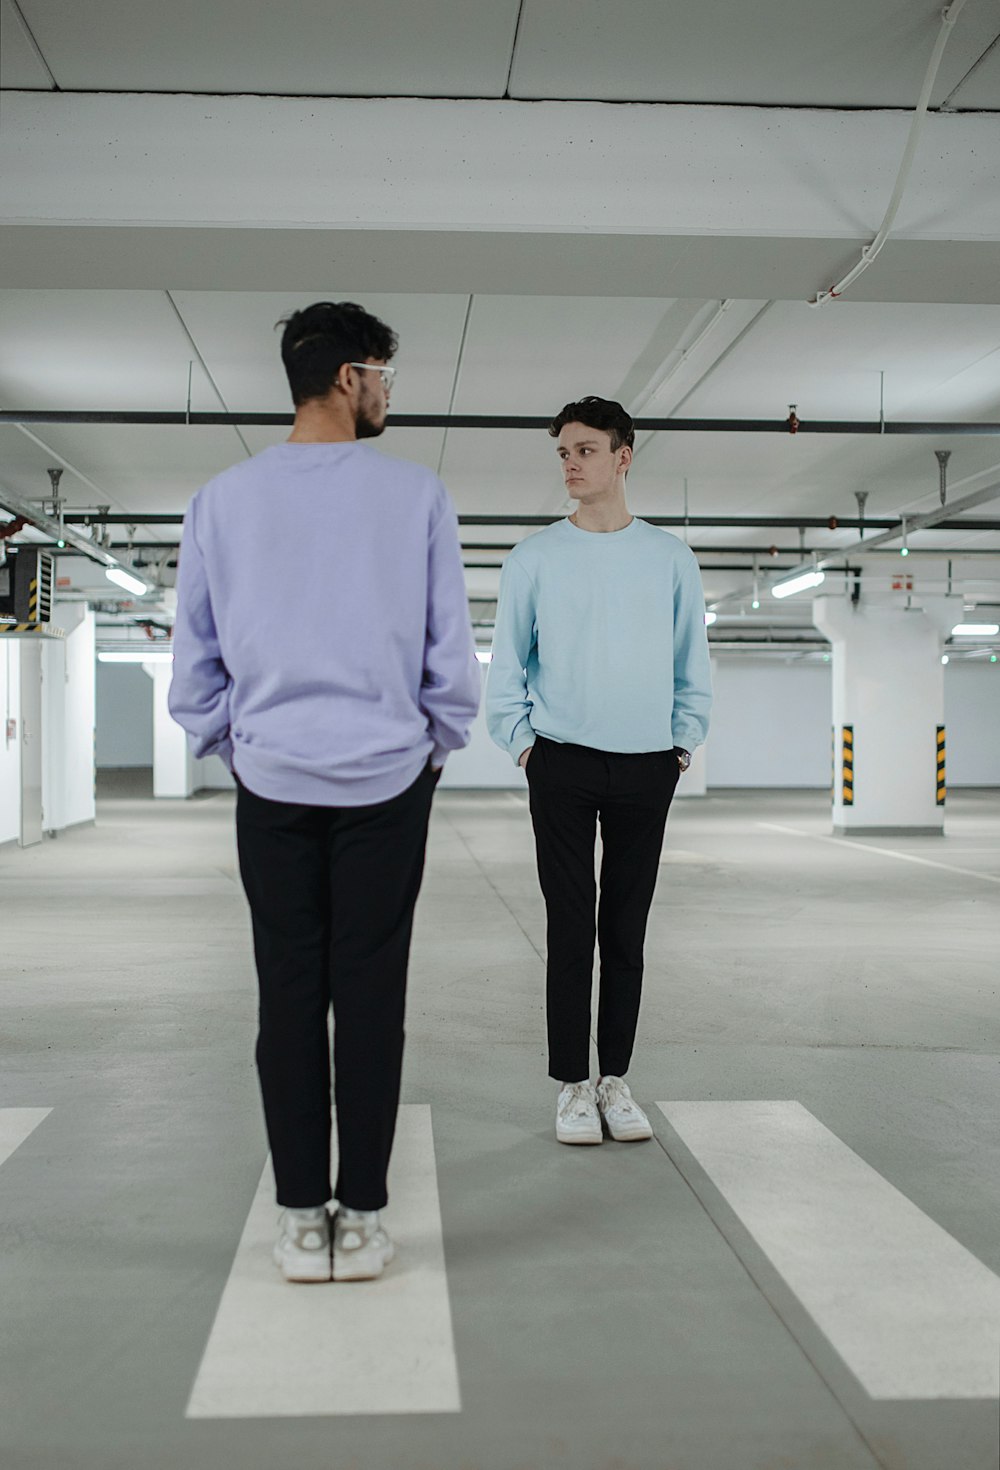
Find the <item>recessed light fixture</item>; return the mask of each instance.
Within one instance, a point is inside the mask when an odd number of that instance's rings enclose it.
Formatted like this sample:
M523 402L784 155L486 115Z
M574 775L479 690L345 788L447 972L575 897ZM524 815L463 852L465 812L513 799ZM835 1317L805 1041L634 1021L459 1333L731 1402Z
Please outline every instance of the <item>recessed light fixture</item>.
M953 627L952 632L953 636L988 637L997 635L1000 630L1000 624L994 623L961 623Z
M718 615L715 611L707 610L704 615L704 619L706 627L714 624L717 620Z
M825 579L825 574L819 570L814 570L798 574L774 585L771 589L772 596L781 599L822 584Z
M105 663L139 663L170 664L173 660L172 652L152 648L148 651L138 647L135 651L127 650L101 651L97 655L98 661Z
M105 572L107 579L136 596L141 596L148 591L147 584L119 567L106 567Z

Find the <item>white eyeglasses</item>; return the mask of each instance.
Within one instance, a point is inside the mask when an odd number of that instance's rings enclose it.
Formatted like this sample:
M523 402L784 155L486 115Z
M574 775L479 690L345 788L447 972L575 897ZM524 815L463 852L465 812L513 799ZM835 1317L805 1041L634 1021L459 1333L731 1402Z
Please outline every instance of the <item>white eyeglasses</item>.
M347 365L363 370L375 371L379 373L382 385L387 394L390 392L396 372L396 367L363 362L349 362Z

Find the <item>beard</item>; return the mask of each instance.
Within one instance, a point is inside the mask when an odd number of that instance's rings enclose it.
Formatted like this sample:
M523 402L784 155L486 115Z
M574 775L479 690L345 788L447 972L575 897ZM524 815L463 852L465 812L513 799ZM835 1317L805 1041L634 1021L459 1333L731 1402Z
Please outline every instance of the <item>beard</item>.
M357 440L363 440L379 436L384 432L385 426L386 410L382 415L381 422L376 417L376 411L371 394L363 393L358 403L355 420L355 429Z

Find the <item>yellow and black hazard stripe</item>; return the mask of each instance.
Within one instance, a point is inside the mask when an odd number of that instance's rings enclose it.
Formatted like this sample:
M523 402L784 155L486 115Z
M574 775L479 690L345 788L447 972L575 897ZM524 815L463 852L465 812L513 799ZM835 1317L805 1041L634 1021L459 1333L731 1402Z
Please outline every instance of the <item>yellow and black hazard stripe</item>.
M37 576L29 582L28 613L28 618L30 622L35 623L39 621L38 613L39 593L39 582Z
M945 738L946 727L938 724L936 732L936 802L938 806L944 806L946 802L946 761Z
M0 635L6 634L11 635L21 635L31 633L41 633L46 631L47 625L40 622L23 622L25 623L0 624Z
M854 725L843 725L842 730L842 804L846 806L854 805Z

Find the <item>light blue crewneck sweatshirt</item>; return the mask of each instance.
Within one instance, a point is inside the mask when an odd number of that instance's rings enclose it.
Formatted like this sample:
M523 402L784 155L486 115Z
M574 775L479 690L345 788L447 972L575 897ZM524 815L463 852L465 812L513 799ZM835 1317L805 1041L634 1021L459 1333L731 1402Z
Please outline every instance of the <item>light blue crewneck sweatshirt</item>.
M694 555L680 539L635 517L626 528L612 533L587 532L566 518L525 539L509 554L502 571L493 650L486 691L486 716L492 738L516 761L538 734L555 741L628 754L681 747L691 751L705 741L711 702L710 666L701 575Z

